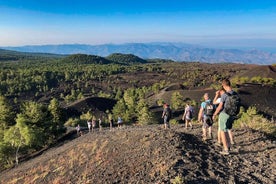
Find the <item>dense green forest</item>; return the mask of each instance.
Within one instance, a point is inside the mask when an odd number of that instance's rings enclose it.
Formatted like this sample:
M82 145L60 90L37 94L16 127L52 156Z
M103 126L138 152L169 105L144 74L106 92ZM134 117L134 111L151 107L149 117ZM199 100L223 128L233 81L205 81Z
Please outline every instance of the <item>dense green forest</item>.
M18 162L20 156L27 154L46 146L56 141L66 130L65 125L85 124L88 119L96 118L93 111L84 112L80 117L71 117L66 114L64 107L78 100L88 97L102 97L118 101L110 111L105 112L104 121L108 123L108 118L122 116L125 122L129 124L139 122L142 124L150 124L156 122L156 118L150 110L150 105L146 99L148 95L156 94L162 89L171 84L177 83L182 85L185 89L205 87L219 88L213 84L224 78L229 78L247 69L245 65L223 64L216 64L220 69L214 71L212 64L204 64L196 62L184 63L186 62L179 63L168 60L157 59L145 60L130 54L113 54L107 57L79 54L67 56L55 55L22 53L4 50L0 50L0 155L0 164L2 168L9 167ZM172 96L172 107L176 109L183 107L184 101L182 97L177 93ZM275 86L275 79L252 78L254 79L234 78L236 82L244 81L261 81ZM159 102L161 106L163 102L161 98Z

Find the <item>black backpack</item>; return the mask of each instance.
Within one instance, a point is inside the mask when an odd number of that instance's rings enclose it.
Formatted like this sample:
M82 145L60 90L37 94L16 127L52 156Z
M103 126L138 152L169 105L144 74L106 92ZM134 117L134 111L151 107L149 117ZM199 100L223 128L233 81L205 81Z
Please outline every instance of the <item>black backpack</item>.
M215 108L213 104L211 103L213 102L207 101L206 100L206 104L204 110L204 115L208 116L212 116L214 112Z
M231 93L233 94L227 93L226 92L227 97L225 101L224 108L225 113L226 113L231 116L237 116L240 110L240 105L241 101L240 98L236 92Z
M188 119L193 119L193 113L192 109L189 109L187 112L186 117L190 118Z

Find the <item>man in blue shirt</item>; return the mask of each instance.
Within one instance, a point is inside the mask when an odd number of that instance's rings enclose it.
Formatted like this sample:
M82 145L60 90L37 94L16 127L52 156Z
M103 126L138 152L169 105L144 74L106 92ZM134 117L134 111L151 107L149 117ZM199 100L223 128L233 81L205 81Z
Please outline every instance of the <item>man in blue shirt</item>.
M205 93L203 97L204 98L204 102L201 103L201 105L198 116L198 120L199 122L203 122L202 130L203 132L203 140L205 141L207 138L207 128L208 130L208 134L210 139L212 139L212 130L213 118L212 120L213 112L214 108L211 100L208 93ZM212 106L212 109L209 109L209 107L211 108Z

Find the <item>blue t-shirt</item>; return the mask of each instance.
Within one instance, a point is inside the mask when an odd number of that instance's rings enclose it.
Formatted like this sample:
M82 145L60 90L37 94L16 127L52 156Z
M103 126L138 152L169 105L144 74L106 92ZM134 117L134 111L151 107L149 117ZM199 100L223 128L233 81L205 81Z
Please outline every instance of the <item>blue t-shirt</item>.
M201 107L204 109L206 106L207 102L210 103L211 103L211 100L210 99L206 100L206 101L201 103Z
M211 100L209 99L207 100L206 101L201 103L201 107L203 110L203 115L205 116L204 112L205 106L206 108L207 103L211 103Z

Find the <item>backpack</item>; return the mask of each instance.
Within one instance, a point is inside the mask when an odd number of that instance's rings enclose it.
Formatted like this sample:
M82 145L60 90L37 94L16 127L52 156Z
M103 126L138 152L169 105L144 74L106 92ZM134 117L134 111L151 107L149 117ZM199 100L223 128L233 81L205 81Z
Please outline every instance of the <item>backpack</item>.
M188 117L190 119L194 118L193 117L193 113L191 109L190 108L187 112L186 117Z
M213 104L209 101L206 101L206 104L204 110L204 115L208 116L212 116L214 112L215 109Z
M231 116L235 116L239 113L240 109L240 102L241 102L240 98L236 92L233 92L233 94L227 93L226 92L227 96L227 97L225 101L224 108L225 113Z

